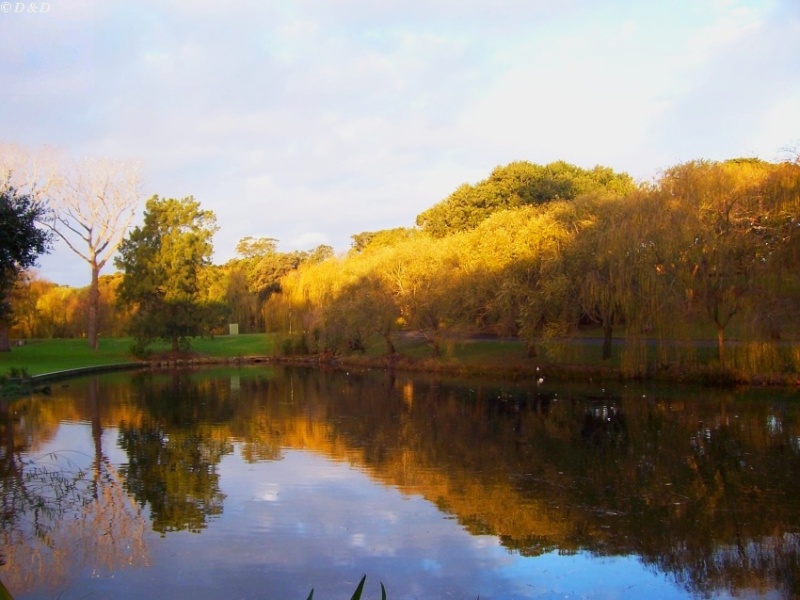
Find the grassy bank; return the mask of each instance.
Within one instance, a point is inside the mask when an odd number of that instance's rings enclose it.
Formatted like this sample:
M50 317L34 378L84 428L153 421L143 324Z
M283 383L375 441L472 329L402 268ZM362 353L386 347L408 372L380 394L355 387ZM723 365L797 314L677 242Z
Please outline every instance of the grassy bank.
M714 360L714 346L704 341L690 342L672 348L669 356L659 356L664 352L653 344L632 349L621 344L615 346L613 359L602 361L600 343L590 336L555 345L537 347L537 357L528 357L524 344L515 340L483 339L449 340L443 342L439 358L431 358L431 348L418 336L401 336L396 340L397 355L390 358L385 355L385 345L377 341L367 347L366 352L335 358L338 363L364 368L392 366L399 369L469 374L493 374L507 376L531 376L544 371L550 378L599 378L642 377L671 381L718 384L739 382L796 386L800 383L797 366L800 362L800 345L785 344L779 347L742 345L730 348L730 363L723 369ZM136 360L130 351L134 341L125 337L100 340L100 349L96 352L89 349L85 339L33 340L13 349L11 353L0 353L0 375L9 373L10 369L24 369L31 375L95 366L128 363ZM293 361L316 362L316 356L285 356L286 339L270 334L245 334L192 340L192 356L199 359L224 360L258 356ZM154 358L168 353L169 347L164 343L151 346Z
M35 375L77 368L133 362L137 360L130 352L133 340L129 338L105 338L100 340L98 351L90 350L85 339L55 339L26 341L24 345L13 348L11 353L0 353L0 373L7 373L11 368L24 369L31 375ZM192 341L192 352L203 356L226 359L248 356L272 355L274 337L265 333L234 336L220 336L212 338L199 338ZM166 343L158 343L151 347L154 354L165 352L170 348Z

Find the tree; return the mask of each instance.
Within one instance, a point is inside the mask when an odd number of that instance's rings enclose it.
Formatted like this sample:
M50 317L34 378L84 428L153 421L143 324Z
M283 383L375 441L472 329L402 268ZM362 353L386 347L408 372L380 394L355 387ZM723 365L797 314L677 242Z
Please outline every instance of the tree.
M89 264L91 273L87 312L87 336L89 348L98 349L98 318L100 299L99 274L109 259L117 250L135 214L139 201L140 179L137 164L128 162L108 160L91 160L87 159L72 165L55 186L52 217L44 223L64 241L71 250Z
M41 200L48 195L58 181L57 166L61 160L61 153L56 149L45 147L32 151L18 144L6 142L0 142L0 188L8 188L13 187L18 193L30 196L37 200Z
M637 294L638 283L642 275L639 266L639 249L642 243L637 239L642 230L641 223L635 221L634 203L615 196L586 197L587 217L568 262L572 270L571 277L577 287L579 304L583 315L601 326L603 331L602 359L608 361L612 356L613 329L624 322L631 326L631 315L644 301Z
M633 180L625 173L618 174L609 168L600 166L588 170L560 161L542 166L523 161L518 161L494 169L488 178L475 185L464 184L446 199L420 214L416 221L418 226L437 237L473 229L492 214L498 211L530 205L537 205L559 200L571 200L583 194L605 190L616 193L623 193L633 189Z
M785 162L772 166L769 176L764 180L760 194L762 202L757 215L753 222L755 231L761 243L757 259L764 267L756 284L756 296L759 300L753 308L753 321L759 332L774 340L779 339L789 325L795 322L796 308L800 303L800 271L797 267L800 262L800 154L794 162Z
M277 239L265 237L255 238L251 236L246 236L239 241L235 249L236 253L245 259L253 259L263 257L265 254L277 252Z
M453 244L446 240L437 240L427 236L419 236L386 249L377 271L383 289L388 291L393 302L389 306L398 312L403 325L421 335L431 348L433 357L441 356L441 346L445 333L455 325L459 294L453 291L459 289L462 278L458 258Z
M135 309L132 328L141 348L154 339L161 338L171 342L173 352L188 346L187 337L201 334L207 312L201 302L201 269L208 265L213 251L212 238L217 229L214 212L200 209L200 204L191 197L181 199L161 199L156 195L147 201L143 226L134 228L120 246L115 265L124 272L124 277L119 289L120 300L126 305Z
M670 168L659 182L657 191L662 207L662 231L654 245L660 268L680 282L689 312L697 308L715 328L717 337L717 357L721 365L726 363L726 332L734 321L746 327L749 320L754 320L774 338L780 335L779 322L789 315L788 323L792 321L796 308L786 310L785 299L796 298L795 286L798 210L800 171L791 163L772 164L754 159L733 159L722 162L693 161Z
M486 244L491 244L494 237L498 246L505 247L504 256L495 271L496 291L490 312L504 331L516 334L524 340L529 357L537 355L536 344L541 341L557 339L569 333L576 324L574 285L565 267L565 253L574 241L585 217L575 202L552 202L544 206L508 211L494 215L475 230L476 234L486 233Z
M8 332L12 319L12 312L10 302L10 295L17 279L22 271L34 265L38 256L48 251L50 246L50 235L36 226L37 222L43 218L46 212L46 206L29 195L20 194L13 188L7 187L0 190L0 259L0 351L10 351Z
M394 338L398 325L399 311L391 294L376 276L364 276L340 290L336 297L323 306L323 331L328 349L335 350L330 340L337 341L348 350L364 351L366 342L372 334L380 336L387 346L387 354L391 356L396 353Z
M354 255L363 253L368 250L376 250L388 246L396 244L408 239L419 232L414 229L401 227L392 229L375 231L367 231L356 234L350 236L352 240L350 254Z

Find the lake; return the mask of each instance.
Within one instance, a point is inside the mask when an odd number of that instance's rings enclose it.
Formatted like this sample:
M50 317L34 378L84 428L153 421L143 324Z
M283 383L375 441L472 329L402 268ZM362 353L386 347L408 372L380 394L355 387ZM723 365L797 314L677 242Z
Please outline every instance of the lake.
M382 581L390 600L413 598L497 599L504 598L800 598L800 393L795 390L738 390L592 383L572 384L448 378L417 374L259 366L237 368L111 373L54 383L51 394L0 402L0 473L1 517L0 578L16 600L34 598L306 599L313 587L315 600L349 599L362 575L367 574L364 598L379 598Z

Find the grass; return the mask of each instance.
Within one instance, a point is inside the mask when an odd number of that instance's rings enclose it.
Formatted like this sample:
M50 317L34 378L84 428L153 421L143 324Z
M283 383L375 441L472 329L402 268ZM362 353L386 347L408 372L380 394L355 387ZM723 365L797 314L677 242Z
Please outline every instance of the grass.
M98 351L89 350L85 339L28 340L23 346L12 348L11 353L0 353L0 371L4 373L13 368L25 368L30 375L34 375L82 367L129 362L133 361L128 351L132 340L122 339L102 339Z
M129 353L134 340L127 338L101 338L98 351L89 350L86 339L65 339L29 340L22 346L12 348L11 353L0 353L0 373L7 373L11 368L24 369L31 375L55 372L75 368L133 362L137 360ZM272 353L273 336L268 334L249 334L236 336L219 336L212 338L198 338L192 341L192 351L209 356L223 358L235 358L243 356L268 355ZM151 346L154 353L167 351L170 347L165 343L158 343Z
M431 349L422 338L414 336L398 336L395 341L398 357L386 358L386 345L379 339L371 340L364 354L337 357L345 362L365 367L385 367L392 364L404 369L459 373L524 375L532 373L537 367L546 368L550 376L560 378L581 375L602 377L641 376L645 374L664 380L693 381L712 383L729 382L775 383L781 385L799 385L800 348L796 342L788 342L779 347L764 345L731 345L726 368L721 368L715 358L716 347L702 340L681 342L661 358L655 345L647 344L639 347L615 345L612 360L602 361L601 344L590 334L561 344L539 345L537 358L528 358L524 343L514 340L488 339L442 340L440 358L431 358ZM102 338L97 352L88 349L85 339L34 340L0 355L0 376L14 369L25 369L31 376L83 367L128 363L135 360L129 352L134 342L129 338ZM256 356L282 356L282 343L287 341L275 334L245 334L192 339L191 350L199 356L225 360ZM150 348L154 355L169 352L167 343L156 343ZM314 357L297 356L301 361Z

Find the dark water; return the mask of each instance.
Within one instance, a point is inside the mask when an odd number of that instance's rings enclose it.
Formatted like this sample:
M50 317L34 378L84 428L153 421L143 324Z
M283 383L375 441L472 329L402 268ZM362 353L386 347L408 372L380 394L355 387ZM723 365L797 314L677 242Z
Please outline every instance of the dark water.
M349 598L362 574L367 574L366 598L379 598L382 581L390 598L800 598L800 395L795 392L550 385L532 386L483 380L458 381L419 376L258 367L201 371L108 374L58 385L51 395L0 403L0 578L15 598L86 598L305 599L313 587L315 600Z

